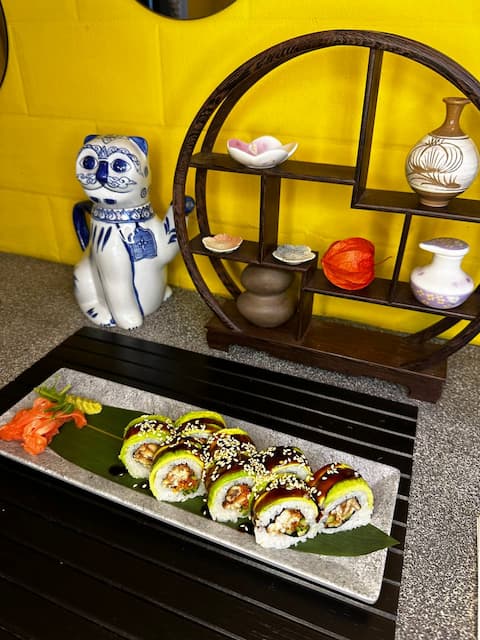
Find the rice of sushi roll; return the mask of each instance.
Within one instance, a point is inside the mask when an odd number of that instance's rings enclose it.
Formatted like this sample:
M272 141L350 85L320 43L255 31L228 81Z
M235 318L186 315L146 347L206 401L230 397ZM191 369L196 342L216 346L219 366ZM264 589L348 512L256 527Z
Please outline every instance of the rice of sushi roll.
M211 463L205 474L205 485L207 492L207 505L210 516L213 520L220 522L236 522L250 515L252 496L252 490L257 480L259 473L264 473L264 469L251 456L239 454L238 449L232 448L228 453L224 451L224 455L218 458L215 463Z
M257 458L265 467L268 472L273 474L286 473L292 473L303 480L309 479L312 475L312 470L308 461L305 455L298 447L290 446L272 446L259 452Z
M337 462L325 466L315 472L311 484L318 506L321 511L320 528L320 533L332 533L349 530L368 524L373 513L374 499L372 489L360 473L347 464Z
M319 510L307 483L293 474L275 475L255 491L252 507L252 518L255 540L261 547L274 549L286 549L317 535Z
M124 430L123 443L119 454L119 458L127 470L130 476L137 479L149 478L152 462L156 452L160 446L172 440L175 436L175 429L173 420L167 416L153 415L143 415L134 419L128 423Z
M205 440L220 429L225 428L226 424L224 418L216 412L203 410L189 412L179 417L175 422L175 426L182 437L193 437Z
M194 438L180 438L172 443L165 445L159 449L153 463L149 478L150 490L158 500L169 502L182 502L205 494L205 486L203 480L203 474L204 466L202 454L202 444Z

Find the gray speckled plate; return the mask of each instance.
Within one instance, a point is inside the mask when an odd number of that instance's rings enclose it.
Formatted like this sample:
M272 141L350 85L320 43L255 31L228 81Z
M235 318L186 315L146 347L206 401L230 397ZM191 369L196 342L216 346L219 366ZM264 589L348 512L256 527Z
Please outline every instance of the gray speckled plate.
M0 442L0 454L71 484L116 502L243 555L314 587L326 587L370 604L375 603L380 594L387 550L383 550L359 557L335 557L301 553L292 549L282 550L265 549L256 544L253 537L166 503L161 503L151 496L140 493L93 474L64 459L49 449L37 457L26 454L17 442ZM243 427L249 432L259 448L274 445L295 445L306 451L313 469L339 459L359 470L372 487L375 499L375 508L371 523L386 533L390 533L400 475L398 469L300 439L226 416L227 424ZM176 417L198 407L67 369L61 369L45 383L60 386L71 383L75 393L100 400L105 404ZM20 408L31 406L36 394L32 392L0 417L0 424L6 423Z

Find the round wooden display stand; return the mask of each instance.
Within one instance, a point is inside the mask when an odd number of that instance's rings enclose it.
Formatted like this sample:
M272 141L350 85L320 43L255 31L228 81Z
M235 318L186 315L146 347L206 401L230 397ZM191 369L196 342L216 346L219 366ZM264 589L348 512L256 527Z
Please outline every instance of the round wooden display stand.
M253 57L230 74L213 92L201 107L189 128L179 154L174 180L175 223L182 256L197 290L215 315L207 326L207 341L212 348L225 349L232 344L245 345L268 352L276 356L348 374L373 376L407 386L412 397L434 402L439 398L445 380L448 357L473 339L480 332L480 295L477 291L460 307L446 311L425 307L412 296L409 283L400 281L399 277L412 217L422 216L472 222L480 222L480 201L457 198L441 209L420 205L417 194L367 188L367 178L384 51L408 58L432 70L446 79L480 109L480 82L453 60L420 42L392 34L359 30L332 30L304 35L278 44ZM240 98L258 81L275 68L296 57L309 52L339 45L369 48L369 53L356 166L346 166L288 160L275 168L259 170L247 168L237 163L226 154L213 152L214 144L225 120ZM391 279L376 278L368 287L359 291L344 291L331 285L318 267L318 255L310 262L294 266L279 263L271 256L277 245L281 183L286 179L341 184L352 188L351 208L403 214L404 220ZM207 211L206 184L208 171L219 171L260 176L258 242L244 241L238 250L228 255L211 254L202 244L201 238L211 234ZM293 271L300 275L300 291L296 313L287 323L273 329L255 326L240 314L235 302L241 292L223 264L225 260ZM410 335L402 336L369 328L361 328L311 315L314 295L325 295L444 316L425 329ZM187 175L190 168L196 169L195 194L200 235L189 239L183 207ZM216 274L233 298L222 305L212 293L195 261L195 255L208 256ZM462 320L468 322L450 341L432 340ZM205 129L201 150L195 153L196 143Z

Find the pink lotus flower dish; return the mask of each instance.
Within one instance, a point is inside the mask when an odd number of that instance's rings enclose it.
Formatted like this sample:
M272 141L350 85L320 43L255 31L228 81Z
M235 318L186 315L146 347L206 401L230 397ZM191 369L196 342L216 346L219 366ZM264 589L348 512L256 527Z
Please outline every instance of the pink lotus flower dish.
M271 136L266 135L256 139L249 143L233 138L228 140L227 145L228 152L233 159L250 168L254 168L261 169L274 167L288 159L297 150L298 144L295 142L282 145L280 141Z

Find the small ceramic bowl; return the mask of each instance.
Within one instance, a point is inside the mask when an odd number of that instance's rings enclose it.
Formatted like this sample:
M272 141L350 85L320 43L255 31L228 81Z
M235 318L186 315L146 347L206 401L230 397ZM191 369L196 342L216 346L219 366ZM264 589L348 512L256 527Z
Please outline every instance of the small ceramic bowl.
M283 245L279 245L275 251L272 254L276 259L291 265L295 265L312 260L315 256L315 253L311 251L311 247L304 245L297 245L285 244Z
M273 137L267 135L258 138L249 143L244 142L238 139L229 139L227 143L227 148L231 157L240 163L250 168L271 168L276 166L288 159L296 150L299 144L294 142L282 145L280 141Z
M216 253L229 253L235 251L243 242L243 237L236 237L226 234L218 234L214 236L207 236L202 238L203 245L209 250Z

